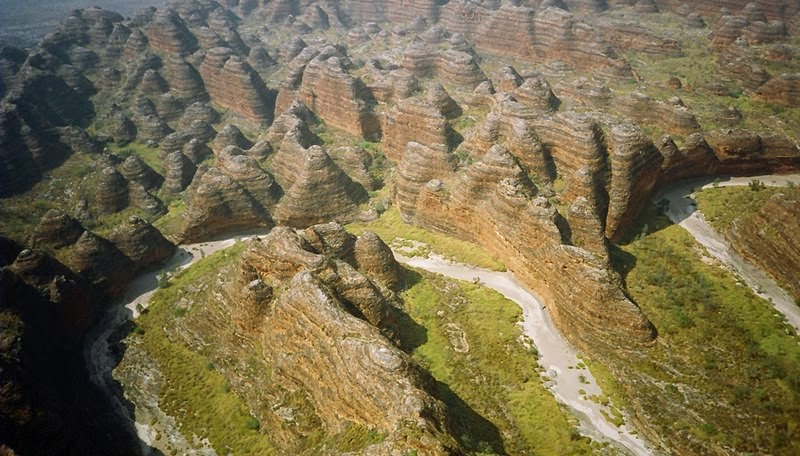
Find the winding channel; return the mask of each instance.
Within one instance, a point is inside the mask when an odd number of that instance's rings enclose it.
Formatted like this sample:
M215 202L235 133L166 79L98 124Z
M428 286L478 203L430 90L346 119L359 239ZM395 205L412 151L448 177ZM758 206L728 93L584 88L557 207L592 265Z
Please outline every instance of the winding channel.
M522 329L532 339L539 353L539 364L545 369L548 380L545 384L557 400L568 408L579 420L579 431L597 440L607 442L625 454L646 455L651 453L646 444L625 425L617 427L606 417L611 415L611 408L591 400L590 396L602 396L602 391L589 370L584 367L578 353L558 332L541 302L509 273L500 273L462 264L454 263L432 254L427 258L403 256L400 252L394 252L398 261L414 267L441 274L451 278L470 281L479 279L481 284L497 291L523 308ZM217 240L180 246L172 259L159 269L144 273L131 282L122 300L113 307L89 335L84 355L93 381L107 391L115 391L112 372L116 364L109 342L114 333L129 320L138 316L139 310L147 307L149 299L156 292L159 275L169 271L187 268L201 258L231 246L237 241L248 239L264 231ZM138 434L144 445L152 443L155 432L149 425L135 421L125 406L123 399L111 393L112 399L120 416L127 417L134 422ZM155 411L164 418L160 425L173 429L164 429L179 446L190 449L193 445L184 440L172 419ZM157 404L149 404L149 408L157 408ZM205 454L201 451L193 454Z
M579 420L579 431L597 440L611 443L620 451L637 455L648 455L652 453L645 442L626 425L618 427L606 417L611 415L610 408L588 398L594 395L601 396L602 392L595 379L587 368L577 368L582 362L576 349L569 344L554 325L545 307L537 297L516 280L512 273L492 271L476 267L452 262L434 254L427 257L407 257L395 251L395 258L406 265L460 280L471 281L479 280L480 284L498 292L521 307L523 311L522 327L525 334L533 340L539 354L538 362L550 379L545 384L559 402L567 407Z
M569 409L579 419L579 431L595 439L608 442L622 452L637 455L647 455L653 453L648 445L626 425L617 427L610 421L611 411L609 407L591 400L590 396L601 396L602 392L591 372L584 367L578 353L559 332L539 299L514 278L513 274L496 272L468 265L455 263L433 254L428 257L407 257L395 250L397 260L407 265L460 280L475 281L500 293L520 306L523 311L522 327L525 334L532 339L539 353L538 363L544 369L547 380L545 384L557 400ZM172 259L159 269L143 273L130 284L123 299L112 308L88 336L84 355L93 381L107 391L113 391L114 380L112 372L116 364L109 342L113 334L125 323L138 315L139 309L147 307L149 299L157 289L158 276L168 271L187 268L201 258L265 232L239 233L228 238L180 246ZM692 194L695 189L712 186L710 178L681 181L656 194L653 201L665 198L670 202L667 214L672 221L684 228L717 259L737 273L759 296L772 302L775 307L796 330L800 333L800 307L765 273L733 251L727 241L708 224L696 207ZM720 186L746 185L757 178L769 186L786 186L790 181L800 185L800 174L779 176L759 176L743 178L727 178L714 184ZM147 424L135 423L137 431L144 444L151 443L153 431ZM122 399L111 393L119 414L135 421L126 408Z
M693 194L697 189L730 186L745 186L755 179L761 181L767 186L782 187L792 183L800 185L800 174L791 174L787 175L768 175L744 177L723 177L716 181L711 178L690 179L678 182L656 194L652 200L658 201L664 198L670 202L666 213L671 221L684 228L715 258L741 278L743 282L759 296L772 304L776 310L782 314L790 325L800 334L800 308L795 303L793 298L784 290L764 271L735 252L726 239L711 226L697 209L697 204Z

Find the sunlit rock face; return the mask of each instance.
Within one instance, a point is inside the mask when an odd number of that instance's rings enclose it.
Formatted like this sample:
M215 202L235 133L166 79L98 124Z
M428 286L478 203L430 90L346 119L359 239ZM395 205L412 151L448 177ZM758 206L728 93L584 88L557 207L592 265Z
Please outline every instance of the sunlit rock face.
M262 357L273 366L273 378L281 381L266 387L271 395L277 384L303 392L314 405L314 415L336 433L343 422L357 423L386 432L387 438L372 449L380 453L412 448L430 454L451 454L459 448L447 431L448 425L444 405L430 394L431 377L389 340L396 328L396 310L389 302L387 287L401 282L402 271L386 245L371 232L356 238L334 222L297 230L278 226L263 238L248 244L232 276L224 281L226 300L220 301L245 340L257 341L264 350L250 355ZM276 429L277 435L291 442L292 430L284 425ZM205 326L214 332L222 329L214 324Z

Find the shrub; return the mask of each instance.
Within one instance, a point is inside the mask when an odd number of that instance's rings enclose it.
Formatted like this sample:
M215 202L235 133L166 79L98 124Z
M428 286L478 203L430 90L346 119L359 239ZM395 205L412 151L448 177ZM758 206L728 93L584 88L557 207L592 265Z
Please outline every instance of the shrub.
M763 182L757 179L752 179L748 184L749 188L753 191L759 191L764 190L765 186Z
M249 430L253 430L255 431L260 429L260 423L256 418L251 415L251 416L247 417L245 421L245 428Z

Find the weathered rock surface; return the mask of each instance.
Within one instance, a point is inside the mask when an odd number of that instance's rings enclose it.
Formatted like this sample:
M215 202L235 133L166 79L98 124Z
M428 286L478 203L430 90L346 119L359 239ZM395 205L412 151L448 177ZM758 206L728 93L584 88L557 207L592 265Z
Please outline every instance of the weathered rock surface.
M168 154L165 159L165 173L164 190L170 193L178 193L182 191L191 183L196 171L196 166L184 155L179 151L173 151Z
M374 232L366 232L356 240L354 248L354 254L355 266L363 273L379 284L393 290L397 290L404 284L402 268L395 259L389 247Z
M51 209L44 215L31 236L30 243L33 247L45 246L57 249L68 246L75 243L82 234L84 230L78 221L61 211L56 209Z
M795 74L785 74L771 79L765 83L756 90L756 97L770 103L774 103L790 107L796 107L800 106L800 73Z
M151 23L147 29L147 40L152 47L166 54L175 53L182 55L186 55L194 52L197 48L196 38L188 29L180 17L169 9L161 9L156 12Z
M457 138L447 119L436 106L416 98L409 98L400 101L386 114L383 123L384 136L382 140L383 150L387 157L395 161L400 161L408 143L412 141L427 145L440 144L449 147L454 146Z
M129 181L134 181L140 184L147 190L151 190L158 189L162 184L164 180L162 177L135 155L130 155L122 164L120 171L124 178Z
M302 237L290 228L278 227L260 241L250 243L241 257L236 279L229 286L230 300L226 301L240 327L246 328L245 337L258 340L263 348L262 356L273 366L273 375L284 385L303 391L314 405L314 412L331 433L337 433L346 421L385 431L388 435L378 452L413 448L426 454L450 454L458 447L448 434L444 406L429 394L430 379L411 359L386 339L382 332L387 329L385 317L395 312L372 282L337 255L343 240L352 250L353 241L338 224L310 227ZM302 238L308 236L328 244L314 248ZM318 378L336 378L324 388ZM283 288L279 297L270 291L273 287Z
M119 296L124 290L128 280L133 276L135 263L127 257L110 241L89 231L84 231L72 248L72 254L66 262L67 266L81 276L86 278L93 286L113 296Z
M278 180L286 192L275 212L275 218L279 223L291 226L303 227L333 219L342 222L353 220L359 211L359 204L367 200L368 196L363 187L356 183L335 164L324 150L320 146L303 147L287 137L283 142L281 148L274 158L273 165Z
M336 56L326 57L329 53L323 52L308 63L302 75L303 81L298 91L298 97L306 106L324 121L353 135L371 140L380 139L380 127L371 107L372 97L364 83L349 74L344 67L341 57Z
M397 205L406 219L427 227L476 242L498 255L517 276L534 289L543 290L542 296L560 327L565 328L579 346L597 348L600 343L607 350L634 350L651 342L654 336L653 328L635 304L625 297L615 272L586 250L566 244L561 231L558 212L543 198L536 197L536 191L514 159L505 148L495 147L480 161L471 166L462 178L439 174L435 177L446 181L431 180L422 187L425 176L403 176L419 168L412 163L419 154L407 152L398 167ZM401 193L399 185L403 180L416 183Z
M368 152L359 147L352 147L346 146L331 149L327 151L328 154L337 166L343 170L353 181L361 185L365 190L370 191L378 189L378 183L375 178L370 172L370 167L372 164L372 158Z
M137 216L130 216L128 220L116 227L110 236L111 240L121 252L135 264L137 270L141 270L169 259L174 253L176 249L175 245L163 237L161 233L149 223Z
M222 47L217 47L208 50L199 70L205 86L213 101L253 122L266 123L271 121L274 101L260 77L245 60L235 54L230 48Z
M115 168L108 166L100 170L95 197L95 206L97 211L104 214L118 212L126 208L129 204L128 187L128 182Z

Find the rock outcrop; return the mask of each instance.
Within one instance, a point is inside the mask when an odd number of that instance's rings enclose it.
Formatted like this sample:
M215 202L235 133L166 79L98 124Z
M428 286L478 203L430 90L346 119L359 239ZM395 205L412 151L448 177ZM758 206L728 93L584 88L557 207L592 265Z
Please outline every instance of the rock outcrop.
M444 406L429 393L430 377L382 334L390 327L386 318L395 312L372 282L336 254L343 247L341 240L352 249L354 240L338 225L313 226L301 235L286 227L275 228L262 240L250 243L241 257L236 277L229 286L229 307L245 336L259 341L263 351L256 356L263 356L273 367L273 376L282 384L304 392L314 405L314 412L331 433L339 432L345 422L357 423L387 433L387 439L376 449L379 453L413 449L429 454L449 454L459 448L448 433ZM320 387L319 378L336 378L326 387ZM319 245L315 248L303 238L310 237ZM278 297L269 290L278 287L283 290Z
M179 16L169 9L162 9L157 11L146 32L149 45L165 54L176 53L180 55L189 55L197 49L197 44L196 39ZM141 40L137 36L136 40Z
M123 292L128 281L133 275L135 270L133 261L124 255L112 242L89 231L84 231L80 237L73 246L71 254L66 262L67 266L81 276L86 278L93 286L113 296L118 296Z
M99 171L98 181L95 196L95 207L98 212L104 214L118 212L124 209L129 205L128 184L127 180L117 170L110 166L107 166Z
M195 239L240 228L250 228L254 226L272 226L272 218L270 214L279 198L282 191L269 173L263 170L253 158L249 157L240 149L235 146L228 146L218 154L216 165L196 177L189 192L190 198L184 218L182 236L184 240Z
M204 85L214 102L242 116L248 120L259 123L267 123L271 121L274 107L274 101L260 77L247 62L237 55L230 48L222 47L216 47L206 51L206 56L199 68L199 72L203 79Z
M136 182L140 184L147 190L151 190L158 189L162 184L164 180L162 177L135 155L130 155L123 163L120 169L121 174L126 180Z
M400 161L408 143L412 141L426 145L440 144L451 148L456 145L457 138L456 134L439 108L417 98L409 98L400 101L386 114L383 123L384 136L382 140L383 150L387 157L395 161Z
M783 105L789 107L796 107L800 106L800 73L794 74L784 74L778 77L772 78L757 89L755 96L759 99L769 103L773 103Z
M342 222L353 220L360 210L359 205L367 200L368 196L363 187L356 183L335 164L324 150L320 146L303 147L295 142L288 136L283 142L281 148L274 158L273 165L278 180L286 192L275 212L275 218L279 223L291 226L302 227L330 220L336 220Z
M354 247L354 258L355 266L363 273L372 279L376 283L393 290L399 290L404 283L402 268L395 259L390 248L374 232L366 232L356 240Z
M322 120L353 135L370 140L380 139L380 126L371 108L374 103L368 89L363 82L349 74L344 67L341 57L335 56L325 57L330 53L321 53L307 64L302 75L302 83L298 91L298 98Z
M482 160L472 165L462 178L439 174L434 179L420 187L424 177L404 177L410 172L419 168L410 162L419 154L406 153L398 168L398 182L408 181L417 183L401 193L398 183L396 202L406 220L440 231L476 242L498 255L517 276L534 289L542 290L541 295L560 327L565 328L578 346L596 349L601 346L606 350L635 350L650 343L654 336L653 328L635 304L629 300L621 289L618 277L604 262L586 250L567 244L560 229L559 213L544 198L536 196L536 191L514 159L505 148L495 147L490 150Z
M74 244L80 237L84 230L78 221L61 211L56 209L50 209L42 218L32 234L30 240L30 244L34 247L44 246L57 249Z
M138 271L163 262L171 257L177 248L170 242L154 227L149 223L137 216L130 216L128 220L117 226L111 234L110 239L122 253L134 263Z

